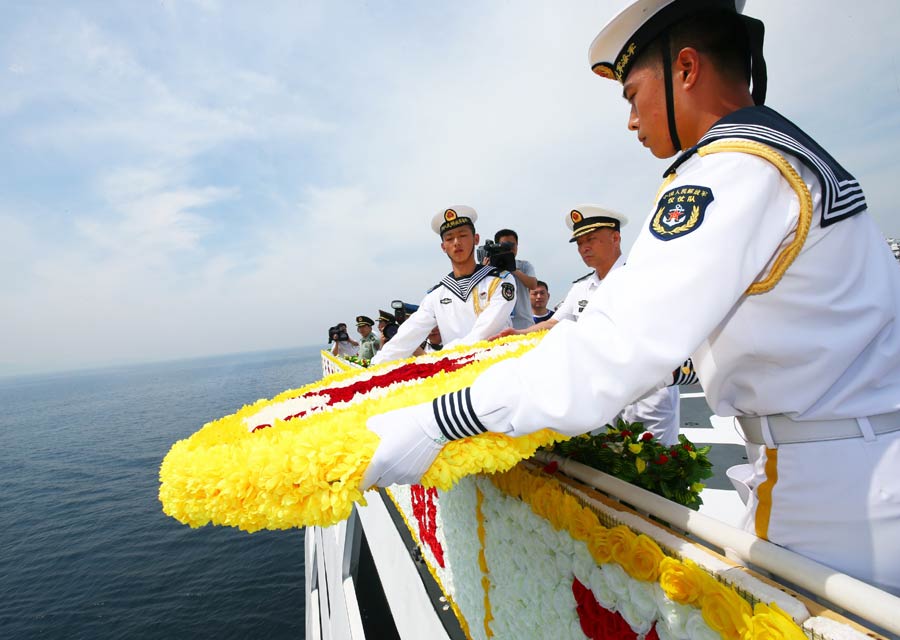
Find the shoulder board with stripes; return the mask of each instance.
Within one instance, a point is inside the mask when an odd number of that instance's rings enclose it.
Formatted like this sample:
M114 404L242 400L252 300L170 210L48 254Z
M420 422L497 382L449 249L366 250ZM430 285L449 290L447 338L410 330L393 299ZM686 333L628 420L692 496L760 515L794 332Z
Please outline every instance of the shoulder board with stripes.
M667 171L665 175L672 173L701 147L718 140L732 138L753 140L791 154L816 174L822 189L822 212L820 224L825 227L866 210L865 196L857 180L847 171L817 143L794 124L770 108L761 106L741 109L721 119L701 138L697 145L685 151Z
M458 297L463 301L467 300L470 293L477 285L480 281L489 276L494 275L497 269L491 266L485 265L477 269L472 275L457 279L450 273L442 279L440 283L452 293Z
M591 277L594 273L594 271L591 271L585 275L573 281L573 284L576 283L580 282Z

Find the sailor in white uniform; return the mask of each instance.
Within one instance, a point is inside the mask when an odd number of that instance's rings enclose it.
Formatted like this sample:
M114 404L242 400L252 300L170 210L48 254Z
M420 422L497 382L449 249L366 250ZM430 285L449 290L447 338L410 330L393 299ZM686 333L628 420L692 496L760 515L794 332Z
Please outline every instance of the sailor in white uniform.
M510 316L515 304L516 295L515 278L511 273L489 266L476 265L475 250L480 238L475 231L476 211L471 207L460 205L440 210L432 219L432 228L441 238L441 247L450 259L453 270L430 289L416 311L401 325L397 333L372 360L373 364L410 357L437 324L445 348L484 340L510 326Z
M711 408L718 414L737 416L754 470L745 526L757 535L875 585L900 593L900 293L900 270L868 212L860 183L816 142L779 113L765 106L765 64L762 57L763 24L742 14L727 0L638 0L618 15L601 31L590 48L591 67L600 75L620 81L631 110L628 125L657 158L679 156L665 173L665 180L624 268L611 273L593 295L579 322L556 327L532 352L489 368L470 387L427 403L370 418L367 425L382 438L363 483L417 482L446 440L488 431L520 436L548 426L567 434L579 434L608 418L691 354ZM444 405L458 411L457 417L441 410Z
M621 251L621 227L627 224L627 218L620 213L591 204L577 205L565 216L565 221L572 234L569 242L577 243L578 251L586 265L594 269L575 281L564 299L551 318L526 329L503 331L501 335L528 333L534 331L553 328L562 322L578 321L594 293L609 273L625 264L625 257ZM630 423L639 422L663 444L669 446L677 444L680 427L679 391L670 374L659 386L624 408L617 417Z

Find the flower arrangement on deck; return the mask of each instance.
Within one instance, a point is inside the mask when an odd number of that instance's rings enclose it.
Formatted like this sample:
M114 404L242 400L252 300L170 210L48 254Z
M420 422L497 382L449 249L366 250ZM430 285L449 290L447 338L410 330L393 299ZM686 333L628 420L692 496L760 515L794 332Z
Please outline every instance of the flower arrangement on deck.
M626 423L619 420L615 426L609 425L606 432L593 435L587 434L554 444L551 451L578 461L669 499L696 510L703 503L700 493L704 487L702 480L713 476L712 465L707 456L710 446L697 447L683 435L679 435L679 443L672 446L663 445L644 429L642 423Z

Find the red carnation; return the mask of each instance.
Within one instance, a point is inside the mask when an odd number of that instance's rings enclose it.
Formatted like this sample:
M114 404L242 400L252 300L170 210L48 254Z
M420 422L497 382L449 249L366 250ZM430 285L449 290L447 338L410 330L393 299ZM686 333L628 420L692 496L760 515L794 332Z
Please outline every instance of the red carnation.
M645 432L641 437L642 442L647 442L653 438L653 434L649 432Z
M657 463L656 464L660 465L664 464L669 461L669 457L665 454L660 454L659 458L655 461Z

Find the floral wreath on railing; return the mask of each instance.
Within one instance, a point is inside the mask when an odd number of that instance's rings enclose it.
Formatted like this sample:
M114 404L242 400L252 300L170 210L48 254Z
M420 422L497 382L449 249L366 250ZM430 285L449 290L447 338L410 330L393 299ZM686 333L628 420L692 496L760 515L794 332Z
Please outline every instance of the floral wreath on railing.
M615 426L608 425L606 431L595 435L585 434L546 447L551 451L573 459L695 510L703 504L700 493L704 487L703 480L712 476L712 465L707 456L710 446L697 447L683 434L678 435L678 444L670 446L663 445L643 428L642 423L628 423L618 420Z
M165 513L192 527L214 524L237 527L249 531L309 526L327 526L348 518L354 502L366 503L359 486L365 470L377 446L379 438L365 427L369 416L424 402L470 385L480 373L496 362L525 353L541 340L543 334L530 334L441 351L437 354L331 375L319 382L246 406L236 413L207 424L187 439L176 442L161 463L159 496ZM537 448L565 437L547 429L515 439L495 432L448 443L422 479L423 486L449 489L458 479L474 473L504 471L533 454Z

